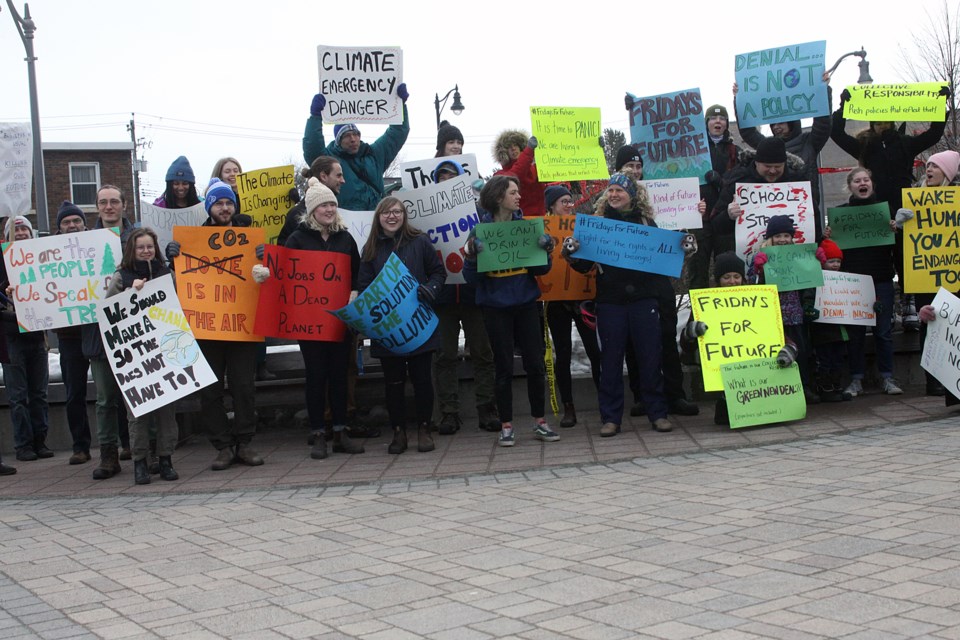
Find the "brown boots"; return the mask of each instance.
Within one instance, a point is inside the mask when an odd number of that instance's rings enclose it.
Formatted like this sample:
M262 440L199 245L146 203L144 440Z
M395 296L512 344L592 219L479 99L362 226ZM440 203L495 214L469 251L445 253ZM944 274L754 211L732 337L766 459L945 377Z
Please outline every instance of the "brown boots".
M92 479L97 480L108 479L119 473L121 469L119 462L119 451L117 445L112 444L108 445L104 445L100 447L100 459L98 467L92 472Z

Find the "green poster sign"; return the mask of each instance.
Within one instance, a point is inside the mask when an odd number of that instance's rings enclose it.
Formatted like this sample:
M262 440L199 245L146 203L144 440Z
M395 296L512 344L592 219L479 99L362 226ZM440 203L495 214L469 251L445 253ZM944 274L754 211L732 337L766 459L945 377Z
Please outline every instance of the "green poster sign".
M543 265L547 264L548 255L538 244L538 240L544 233L544 225L541 217L527 219L490 223L483 223L476 226L476 237L483 242L483 249L478 255L478 271L483 272L496 271Z
M848 249L872 246L889 245L894 244L894 233L890 226L890 211L887 203L878 203L870 205L851 207L840 207L828 209L828 219L831 232L831 238L842 249Z
M738 428L803 419L806 414L806 405L798 365L794 364L786 368L780 368L772 357L720 365L720 369L731 428Z
M767 255L768 260L763 269L766 284L776 285L779 291L789 291L823 286L822 266L816 256L816 245L807 243L765 247L761 250Z

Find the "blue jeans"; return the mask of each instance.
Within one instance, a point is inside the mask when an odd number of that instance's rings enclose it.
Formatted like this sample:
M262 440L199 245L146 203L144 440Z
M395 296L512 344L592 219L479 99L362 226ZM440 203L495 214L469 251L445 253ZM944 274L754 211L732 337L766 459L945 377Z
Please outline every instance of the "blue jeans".
M20 337L8 338L8 351L10 362L2 365L4 380L10 406L11 419L13 424L15 448L33 447L36 439L45 439L48 431L48 412L47 391L49 370L45 341L32 336L24 338Z
M82 340L78 337L69 337L59 336L59 343L60 363L66 398L65 405L68 425L72 436L74 453L83 452L89 453L91 442L91 431L87 411L87 376L91 361L82 354Z
M873 331L878 371L881 378L888 378L893 376L893 346L892 337L894 294L894 286L892 281L874 283L877 300L882 306L882 312L876 315L877 323ZM849 338L848 351L852 379L863 379L865 375L865 346L866 326L849 325L847 329Z

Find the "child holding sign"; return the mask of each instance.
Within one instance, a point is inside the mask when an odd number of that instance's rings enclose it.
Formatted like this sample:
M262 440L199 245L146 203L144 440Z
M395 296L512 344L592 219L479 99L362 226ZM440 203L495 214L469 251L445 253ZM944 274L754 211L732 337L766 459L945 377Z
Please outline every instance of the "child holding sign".
M835 402L852 400L852 395L842 387L842 379L843 366L849 340L848 328L846 325L814 323L809 328L817 364L817 390L821 402ZM820 248L823 252L823 270L840 271L844 253L837 244L828 238L821 241Z

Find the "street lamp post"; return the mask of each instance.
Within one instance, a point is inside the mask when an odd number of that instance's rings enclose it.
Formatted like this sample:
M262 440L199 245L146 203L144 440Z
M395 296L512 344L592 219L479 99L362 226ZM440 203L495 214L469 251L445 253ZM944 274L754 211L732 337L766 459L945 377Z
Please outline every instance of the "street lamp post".
M5 0L10 11L25 48L28 73L33 144L34 178L36 197L38 230L42 234L49 234L49 226L48 209L39 116L35 65L36 57L34 53L33 43L36 27L29 10L29 5L25 2L24 9L24 14L22 18L14 7L11 0Z
M461 101L461 97L457 85L455 87L446 93L443 99L440 99L438 94L435 94L435 101L436 121L437 129L439 129L441 121L440 117L443 109L446 105L446 103L451 94L453 94L453 103L450 108L455 115L460 115L465 108Z

